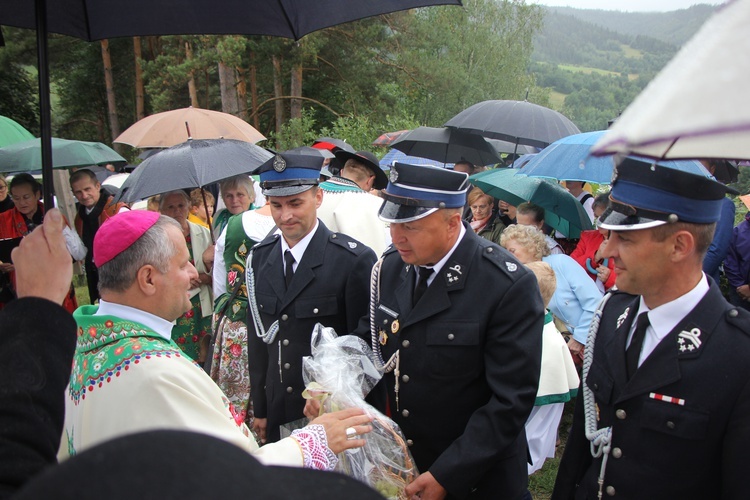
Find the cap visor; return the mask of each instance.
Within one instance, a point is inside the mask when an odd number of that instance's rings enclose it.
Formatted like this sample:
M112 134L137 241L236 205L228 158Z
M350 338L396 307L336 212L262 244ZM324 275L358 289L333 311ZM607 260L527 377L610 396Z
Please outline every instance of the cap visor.
M419 207L402 205L386 200L383 203L379 211L379 218L383 221L391 223L404 223L414 221L425 217L438 210L437 208Z
M598 227L608 230L621 231L628 231L646 229L663 225L667 223L666 221L657 220L634 216L621 213L610 208L599 218Z
M267 189L262 189L262 194L267 197L270 196L280 196L280 197L296 195L306 191L315 186L311 185L304 185L302 186L294 186L278 187L274 187Z

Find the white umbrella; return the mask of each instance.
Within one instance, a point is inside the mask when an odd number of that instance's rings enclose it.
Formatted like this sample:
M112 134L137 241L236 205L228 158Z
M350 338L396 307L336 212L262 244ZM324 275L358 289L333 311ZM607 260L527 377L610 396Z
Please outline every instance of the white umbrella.
M720 8L641 93L616 121L610 130L592 149L593 154L631 153L658 158L682 159L699 158L749 159L750 154L750 38L746 33L750 22L750 0L733 0Z

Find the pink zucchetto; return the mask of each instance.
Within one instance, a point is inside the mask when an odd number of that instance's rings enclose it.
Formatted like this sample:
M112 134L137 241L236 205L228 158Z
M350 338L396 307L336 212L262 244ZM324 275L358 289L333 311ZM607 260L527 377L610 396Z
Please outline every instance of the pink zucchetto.
M158 212L143 210L129 210L118 214L104 222L95 235L93 246L93 259L97 269L127 249L150 228L156 223L160 216Z

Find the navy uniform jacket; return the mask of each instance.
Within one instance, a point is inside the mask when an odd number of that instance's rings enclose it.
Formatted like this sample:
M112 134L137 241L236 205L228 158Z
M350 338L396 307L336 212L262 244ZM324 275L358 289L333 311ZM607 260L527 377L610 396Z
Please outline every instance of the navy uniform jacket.
M604 497L635 499L691 499L748 498L747 481L750 441L750 314L727 303L716 284L712 280L709 292L659 344L640 366L630 381L626 380L625 343L638 306L638 297L622 293L613 294L605 308L596 342L593 361L586 382L595 394L601 427L612 426L612 442L604 482ZM558 473L553 499L596 498L601 459L592 460L589 441L585 439L582 400L579 396L573 426ZM694 333L699 330L699 346L680 332ZM684 402L666 402L659 396L668 396ZM616 325L628 307L628 314Z
M394 372L386 374L374 391L387 391L387 403L377 400L377 393L371 399L382 412L388 410L403 432L420 472L430 471L452 498L521 498L527 483L527 450L524 425L533 406L539 380L544 309L535 277L508 252L468 229L462 241L413 309L414 267L405 264L394 249L386 251L380 274L380 299L376 306L376 323L385 344L381 346L384 361L400 348L400 389L396 402ZM369 339L369 322L363 320L357 333Z
M255 334L252 316L248 316L248 350L250 379L255 417L268 419L267 435L269 442L279 440L279 426L303 417L304 400L301 394L304 389L302 374L302 357L310 355L311 333L316 322L335 329L340 336L355 330L359 319L368 311L370 271L377 257L370 248L343 234L330 232L321 221L296 270L289 290L286 289L280 235L271 235L255 246L252 264L255 275L256 298L265 330L278 318L280 328L274 343L266 344Z

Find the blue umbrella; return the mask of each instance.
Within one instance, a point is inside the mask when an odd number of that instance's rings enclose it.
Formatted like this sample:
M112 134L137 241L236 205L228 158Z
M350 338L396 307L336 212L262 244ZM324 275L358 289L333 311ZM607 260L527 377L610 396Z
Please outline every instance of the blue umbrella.
M607 131L595 131L567 136L553 143L544 149L523 167L522 173L530 177L543 177L561 180L581 181L599 184L607 184L611 183L615 157L611 156L591 157L589 153L591 148L603 135ZM701 163L695 160L664 160L657 162L657 165L684 171L699 175L712 176ZM654 160L636 157L642 161L653 162Z
M444 168L453 169L453 163L444 163L434 160L420 157L410 156L396 149L390 149L379 162L380 167L385 170L390 169L394 162L404 163L414 165L423 165L434 166L440 168Z

